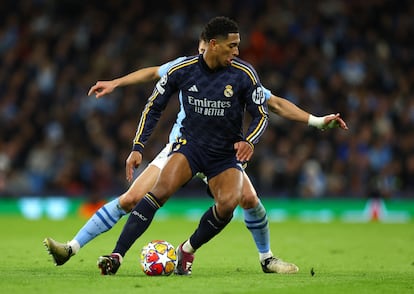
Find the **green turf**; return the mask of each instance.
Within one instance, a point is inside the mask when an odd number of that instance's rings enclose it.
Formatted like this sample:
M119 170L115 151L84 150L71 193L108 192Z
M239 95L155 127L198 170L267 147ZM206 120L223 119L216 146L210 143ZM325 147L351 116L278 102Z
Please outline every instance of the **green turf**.
M273 293L414 293L414 224L382 224L378 223L358 224L332 223L328 224L292 222L271 223L272 251L287 260L294 262L300 267L300 273L293 275L263 274L259 265L258 258L251 236L241 221L234 221L218 236L200 249L196 255L192 276L147 277L140 271L138 260L140 248L151 239L164 239L176 245L192 233L197 223L181 219L154 222L150 228L134 245L125 258L124 262L116 276L101 276L96 265L97 256L111 252L124 222L119 223L111 232L101 235L85 247L64 266L54 267L42 244L43 237L50 236L62 242L70 239L83 224L85 220L74 218L58 221L44 220L30 221L14 217L0 217L0 228L2 236L0 248L2 254L0 288L2 293L89 293ZM309 273L314 268L314 277Z

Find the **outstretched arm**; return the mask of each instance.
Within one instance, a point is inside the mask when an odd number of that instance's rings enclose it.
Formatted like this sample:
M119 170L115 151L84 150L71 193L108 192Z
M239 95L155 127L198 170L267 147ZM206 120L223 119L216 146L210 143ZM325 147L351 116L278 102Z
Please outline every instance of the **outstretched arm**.
M326 115L322 117L317 117L310 114L284 98L278 97L272 94L270 98L267 102L269 110L287 119L302 122L318 128L324 130L330 128L339 127L345 130L349 129L346 124L341 117L339 113Z
M159 79L160 77L158 73L159 66L143 68L119 78L108 81L99 81L93 86L89 89L88 96L95 93L96 98L100 98L107 94L111 93L115 88L129 85L136 84L153 81Z

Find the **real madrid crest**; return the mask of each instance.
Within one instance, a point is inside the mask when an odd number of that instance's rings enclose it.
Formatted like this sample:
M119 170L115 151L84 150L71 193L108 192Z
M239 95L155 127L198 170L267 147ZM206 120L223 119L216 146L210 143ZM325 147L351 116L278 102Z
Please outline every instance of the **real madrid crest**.
M232 86L231 85L227 85L224 90L224 96L228 98L232 97L234 93L232 89Z

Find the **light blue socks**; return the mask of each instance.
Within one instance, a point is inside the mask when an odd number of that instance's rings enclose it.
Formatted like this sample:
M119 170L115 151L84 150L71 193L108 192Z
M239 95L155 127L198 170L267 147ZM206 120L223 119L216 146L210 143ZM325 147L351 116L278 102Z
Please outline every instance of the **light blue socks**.
M119 198L116 198L99 209L87 222L79 231L72 241L77 241L80 247L82 247L97 236L111 229L119 220L126 212L120 207L119 202ZM72 248L75 252L77 246L76 245Z
M270 249L270 235L268 221L265 209L263 205L260 201L256 207L248 209L243 209L244 216L244 220L247 228L248 228L252 235L259 253L260 260L273 256L273 255Z

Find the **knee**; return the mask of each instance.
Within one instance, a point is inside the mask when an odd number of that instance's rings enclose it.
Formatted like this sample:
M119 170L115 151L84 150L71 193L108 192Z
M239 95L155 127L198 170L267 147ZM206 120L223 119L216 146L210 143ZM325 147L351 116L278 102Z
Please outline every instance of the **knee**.
M216 210L220 218L224 219L228 219L232 217L234 211L238 204L238 201L234 199L234 197L227 198L225 197L218 197L216 203Z
M254 193L247 193L243 194L240 200L239 205L244 209L248 209L256 207L259 201L257 195Z
M119 201L119 203L122 209L126 212L130 212L143 197L144 195L139 194L135 194L130 191L128 191L126 192L120 196Z

